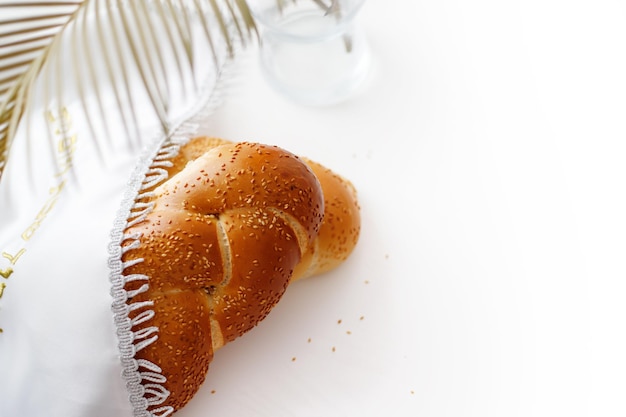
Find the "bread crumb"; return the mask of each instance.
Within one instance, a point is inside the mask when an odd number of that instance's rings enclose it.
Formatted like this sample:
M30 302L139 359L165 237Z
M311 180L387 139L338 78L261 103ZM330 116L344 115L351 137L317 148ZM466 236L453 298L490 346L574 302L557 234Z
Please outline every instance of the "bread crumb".
M296 361L296 357L292 357L291 361L294 362Z
M362 316L358 319L362 321L363 319L364 321L364 316Z
M412 390L410 391L411 395L414 395L415 391L414 393L414 390Z
M211 389L211 394L215 394L216 392L216 391L214 388L212 391Z
M334 351L335 353L336 349L333 345L332 350L333 353Z
M311 343L312 339L310 338L308 338L307 342L310 343Z
M364 282L365 284L369 284L369 280L365 280Z
M341 324L342 322L342 321L340 318L337 322L337 324Z

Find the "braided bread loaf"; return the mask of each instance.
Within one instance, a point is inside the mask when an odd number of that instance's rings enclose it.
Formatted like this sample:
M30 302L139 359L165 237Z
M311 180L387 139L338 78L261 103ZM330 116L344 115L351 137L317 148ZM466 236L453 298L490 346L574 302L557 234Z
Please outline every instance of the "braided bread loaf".
M154 190L154 207L145 220L127 229L128 233L141 233L141 245L124 253L123 262L143 259L125 270L125 274L141 274L149 276L149 290L137 291L140 285L131 280L125 285L133 303L152 302L154 314L146 325L159 327L158 340L139 350L135 357L158 364L167 379L164 384L169 393L166 404L178 410L190 400L204 380L215 350L248 331L264 318L278 301L291 281L332 269L347 258L357 242L360 228L359 210L354 189L350 183L318 164L303 160L279 148L249 143L230 143L219 139L200 137L184 145L169 170L170 178Z

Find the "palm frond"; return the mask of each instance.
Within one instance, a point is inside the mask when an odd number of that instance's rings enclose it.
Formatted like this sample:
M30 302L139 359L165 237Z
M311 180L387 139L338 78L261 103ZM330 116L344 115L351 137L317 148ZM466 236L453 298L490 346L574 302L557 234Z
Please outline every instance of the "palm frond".
M106 141L108 121L114 111L117 120L121 120L130 144L138 135L138 110L133 104L139 93L149 97L152 112L167 133L171 106L173 79L193 85L202 66L197 61L198 45L212 50L214 66L220 65L219 47L225 47L229 56L233 56L235 43L244 44L256 35L254 20L246 0L82 0L20 1L0 0L0 105L0 179L10 155L10 150L17 131L28 115L36 83L43 82L44 102L49 103L64 103L66 86L62 74L71 74L72 90L77 92L85 122L97 146ZM116 111L106 107L104 95L114 97ZM199 22L202 35L191 31L192 21ZM36 141L32 131L25 140Z
M49 51L50 44L80 6L80 1L65 1L46 3L45 2L10 2L0 4L0 14L5 17L0 18L0 92L0 176L2 173L7 159L11 140L24 113L27 99L31 92L34 79L39 72L37 68L42 66ZM29 7L32 13L24 13L24 7Z

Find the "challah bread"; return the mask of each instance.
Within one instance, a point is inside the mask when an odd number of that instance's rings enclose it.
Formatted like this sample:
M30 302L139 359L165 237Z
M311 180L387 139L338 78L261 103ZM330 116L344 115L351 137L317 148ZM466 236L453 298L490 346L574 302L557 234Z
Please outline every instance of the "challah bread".
M140 310L130 312L128 317L136 323L158 328L158 340L138 349L135 359L157 364L166 380L160 382L170 394L163 404L179 409L190 400L204 380L215 350L248 331L267 315L280 298L291 280L327 270L347 257L356 243L359 232L359 216L354 189L349 183L317 164L303 160L280 148L249 143L230 143L219 139L199 138L182 147L169 170L170 178L153 191L152 207L145 220L126 229L129 234L141 234L140 246L126 248L122 260L130 266L123 272L128 276L149 276L148 288L140 281L129 280L125 288L133 297L128 301L136 305L151 302L153 313L140 318Z
M360 231L360 210L358 203L356 190L352 183L324 166L307 158L301 158L309 167L319 180L324 196L324 218L317 238L307 252L303 254L301 260L292 274L292 281L320 274L331 270L343 262L350 254L356 245ZM189 162L199 157L208 150L221 145L232 143L220 138L201 136L193 139L184 146L176 157L172 160L173 164L169 171L170 176L181 170Z

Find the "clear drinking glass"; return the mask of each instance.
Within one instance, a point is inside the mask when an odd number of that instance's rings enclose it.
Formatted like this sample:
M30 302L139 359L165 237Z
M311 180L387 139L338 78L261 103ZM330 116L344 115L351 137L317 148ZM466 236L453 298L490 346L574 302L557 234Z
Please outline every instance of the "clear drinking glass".
M365 0L250 0L249 3L261 31L261 65L264 76L275 89L298 102L310 105L323 105L336 103L349 97L361 84L366 78L370 64L370 53L364 31L357 23L356 17Z

